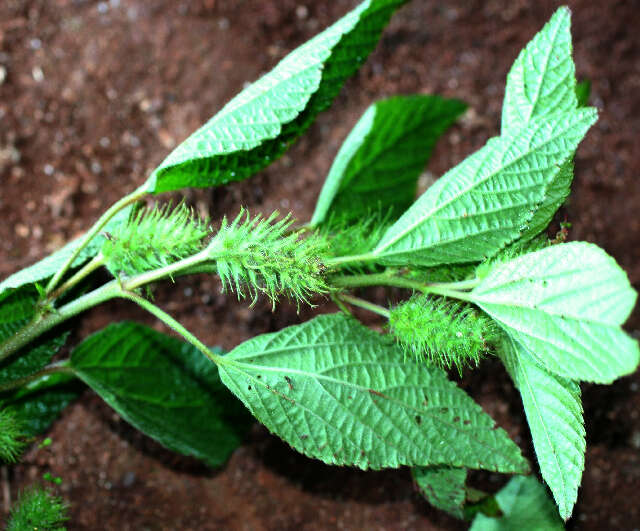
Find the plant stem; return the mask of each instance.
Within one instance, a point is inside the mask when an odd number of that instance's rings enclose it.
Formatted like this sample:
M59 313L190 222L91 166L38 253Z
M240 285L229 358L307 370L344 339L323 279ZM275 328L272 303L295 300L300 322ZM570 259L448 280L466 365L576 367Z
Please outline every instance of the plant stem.
M360 275L350 275L337 277L330 279L331 286L341 288L350 288L374 286L378 285L402 288L424 291L426 285L421 282L397 276L392 275L386 273L380 273Z
M159 319L172 329L182 336L186 340L202 352L205 356L218 365L223 363L223 359L220 355L215 354L203 343L174 318L163 310L138 294L126 291L122 291L118 296L133 301Z
M47 296L50 301L55 299L76 285L82 280L104 264L104 256L99 252L91 261L86 264L69 279Z
M350 288L376 286L388 286L415 290L428 294L434 294L466 301L473 302L472 297L467 293L454 289L461 286L469 287L473 285L470 281L430 284L392 275L388 273L377 273L373 274L346 276L342 276L331 279L331 285L340 288Z
M383 307L360 298L348 295L349 294L340 294L339 297L342 301L346 302L355 306L357 306L382 316L388 319L390 315L389 310Z
M63 360L51 364L33 374L0 385L0 394L17 388L22 387L47 375L58 373L73 373L73 370L68 365L68 360Z
M164 267L149 271L135 276L123 281L122 286L125 291L132 291L139 287L163 278L172 276L174 274L186 269L195 267L211 259L206 249L198 253L189 257Z
M446 283L429 283L428 285L431 287L437 287L439 286L457 290L465 290L472 289L479 285L482 279L474 278L461 281Z
M330 269L336 266L342 266L355 263L365 262L369 262L374 260L378 257L372 253L367 253L359 255L347 256L332 258L325 261L325 266Z
M107 300L117 297L120 293L122 289L118 281L114 280L80 297L57 309L56 309L34 321L0 344L0 361L5 359L42 334L68 319L90 308Z
M106 224L107 222L121 210L127 206L138 201L148 193L145 188L145 184L138 188L138 189L122 198L111 206L86 233L81 242L56 273L50 280L46 288L47 296L51 293L64 275L72 265L81 252Z

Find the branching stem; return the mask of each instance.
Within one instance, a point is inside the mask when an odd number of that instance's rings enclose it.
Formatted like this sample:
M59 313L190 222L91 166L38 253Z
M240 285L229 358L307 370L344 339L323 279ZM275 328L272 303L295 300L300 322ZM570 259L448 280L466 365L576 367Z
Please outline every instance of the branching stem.
M350 304L367 310L382 316L388 319L390 315L389 310L383 307L360 298L356 297L346 294L340 294L339 299Z
M472 302L472 298L467 292L457 290L475 286L478 282L477 280L448 283L426 283L390 274L386 272L371 274L335 277L331 279L331 286L339 288L351 288L375 286L385 286L402 288L415 290L427 294L434 294L465 301Z
M120 211L127 206L140 200L148 193L144 184L138 189L122 198L111 206L97 221L84 236L81 242L56 273L50 280L46 288L46 295L51 294L81 252L106 224L110 220Z
M52 301L76 285L85 278L104 264L104 256L99 252L91 261L86 264L70 278L60 286L48 295L48 300Z

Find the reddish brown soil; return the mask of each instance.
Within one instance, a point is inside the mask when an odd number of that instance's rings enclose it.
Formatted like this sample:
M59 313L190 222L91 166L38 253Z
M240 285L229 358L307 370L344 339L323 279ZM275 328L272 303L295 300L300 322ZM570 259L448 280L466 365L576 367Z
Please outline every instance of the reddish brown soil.
M32 262L84 230L113 201L142 182L172 147L223 105L246 82L256 79L292 49L355 5L355 0L300 2L292 0L95 1L77 0L3 0L0 4L0 245L0 278ZM125 424L95 396L87 392L51 429L52 447L30 451L11 475L11 494L48 471L64 479L59 492L72 503L70 529L156 530L255 529L462 529L466 526L433 510L415 493L407 470L370 473L328 467L300 456L258 426L223 470L215 471L169 453ZM505 75L517 52L548 18L557 4L547 0L433 1L415 0L397 14L369 62L289 154L251 181L212 191L187 191L190 201L218 216L247 204L255 211L292 210L299 219L307 219L333 156L361 112L375 99L396 93L438 93L466 100L472 109L439 146L429 170L438 175L484 143L497 129ZM573 9L575 56L579 76L593 80L593 102L602 109L601 117L579 150L574 193L565 214L575 224L570 237L599 243L627 269L636 288L640 287L640 159L637 140L640 134L640 4L635 0L599 2L569 1ZM588 437L586 471L570 529L639 529L638 493L640 489L640 374L606 386L584 386L584 403ZM208 343L231 347L251 336L310 317L285 306L273 315L265 304L253 311L218 294L219 287L212 279L195 278L161 291L157 300ZM532 457L527 428L518 397L498 363L489 362L463 380L465 386ZM116 303L88 315L80 324L83 335L113 320L131 318L154 322L126 304ZM476 480L488 487L499 485L497 477L479 475ZM633 314L628 330L640 330L640 312Z

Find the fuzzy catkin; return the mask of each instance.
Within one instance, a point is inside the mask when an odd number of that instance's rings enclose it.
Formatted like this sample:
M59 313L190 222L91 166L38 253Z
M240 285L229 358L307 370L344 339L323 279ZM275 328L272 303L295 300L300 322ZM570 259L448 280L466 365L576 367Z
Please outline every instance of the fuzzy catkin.
M130 276L162 267L192 255L202 249L202 241L209 233L207 223L196 218L192 211L182 203L173 209L169 206L141 209L134 218L127 223L120 226L111 234L106 234L102 249L106 267L115 276Z
M418 295L390 310L389 325L391 333L396 337L406 354L425 360L432 364L445 368L457 367L459 371L470 365L477 365L482 356L488 353L498 337L498 329L491 319L465 304L448 302L440 298L436 299L423 295Z
M305 238L301 238L300 232L290 230L293 221L289 215L277 221L278 211L265 218L258 215L252 219L247 211L243 210L231 223L223 219L220 229L207 246L211 259L216 261L216 267L224 288L236 292L239 298L244 297L246 291L255 303L258 293L264 293L271 301L273 306L282 295L297 302L310 304L310 298L315 294L325 293L329 290L324 278L324 269L323 260L326 256L327 246L326 240L317 234L310 234Z

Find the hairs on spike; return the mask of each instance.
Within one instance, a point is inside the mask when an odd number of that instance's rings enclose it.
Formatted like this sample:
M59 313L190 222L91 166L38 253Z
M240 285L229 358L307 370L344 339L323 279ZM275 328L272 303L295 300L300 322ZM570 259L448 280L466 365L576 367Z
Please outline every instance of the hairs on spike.
M209 233L208 222L198 219L192 210L183 203L174 208L169 203L161 207L141 208L129 222L120 226L111 234L107 235L102 247L102 251L107 269L116 277L121 275L130 276L165 266L194 254L202 249L202 241Z
M460 373L465 366L476 365L483 356L491 351L499 337L499 329L489 317L462 303L453 303L440 298L436 299L423 295L417 295L390 310L389 327L406 354L447 369L455 365Z
M301 231L289 231L294 221L290 213L278 221L277 210L265 218L260 214L252 218L247 210L243 209L230 224L224 217L218 232L212 239L207 247L211 259L216 261L216 267L224 288L236 292L239 298L244 298L246 290L254 305L260 292L264 294L271 300L273 308L280 296L284 295L298 303L302 302L310 304L310 298L313 294L329 292L323 276L324 272L323 257L327 255L325 239L316 234L310 234L301 239Z

